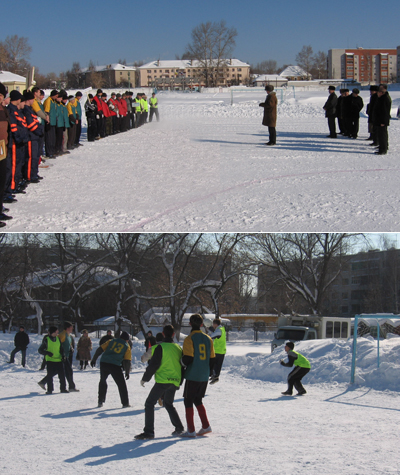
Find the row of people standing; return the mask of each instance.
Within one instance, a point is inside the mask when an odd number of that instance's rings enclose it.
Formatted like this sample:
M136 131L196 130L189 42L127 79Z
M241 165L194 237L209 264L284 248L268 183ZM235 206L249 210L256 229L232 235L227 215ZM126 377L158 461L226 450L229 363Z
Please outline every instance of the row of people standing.
M82 113L79 102L83 93L77 92L75 96L68 96L66 92L53 90L50 95L43 103L44 91L36 87L22 94L18 91L14 90L9 93L6 87L0 83L0 227L5 227L5 222L13 217L5 213L10 210L4 207L4 203L9 204L17 202L16 194L26 194L28 184L39 184L43 178L39 174L39 166L44 167L43 149L45 145L46 157L52 159L59 155L69 154L72 149L80 146L81 122Z
M147 122L148 114L150 108L150 113L149 122L151 122L154 114L159 121L158 101L154 92L148 102L145 93L138 93L133 99L133 92L127 91L123 94L112 92L109 99L106 93L98 89L96 95L88 94L88 98L85 104L85 111L87 119L88 129L88 141L93 141L122 132L125 132L131 129L140 127Z
M351 94L348 88L340 89L340 95L338 98L335 92L335 86L328 86L329 96L323 108L328 122L329 133L328 138L337 138L336 123L336 117L338 120L339 134L354 139L358 138L359 128L359 121L360 113L364 106L364 103L362 99L358 88L354 88ZM388 150L388 133L387 128L390 124L391 103L392 102L385 83L378 86L374 85L370 86L370 101L367 107L366 112L368 116L368 128L369 136L366 140L372 140L371 146L375 146L379 148L375 153L379 155L385 155Z

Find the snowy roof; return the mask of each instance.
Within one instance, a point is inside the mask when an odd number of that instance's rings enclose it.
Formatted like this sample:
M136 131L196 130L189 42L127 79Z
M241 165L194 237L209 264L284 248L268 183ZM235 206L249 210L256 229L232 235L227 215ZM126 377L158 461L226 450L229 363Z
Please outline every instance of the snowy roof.
M118 276L118 273L109 268L100 266L94 267L88 270L88 265L82 264L75 266L73 264L66 266L63 271L61 267L53 266L52 268L28 274L23 281L26 288L35 288L39 287L60 285L66 277L68 282L71 282L78 277L77 282L79 283L90 282L99 284L110 281ZM21 287L23 277L17 277L12 279L11 279L5 290L8 292L18 291Z
M201 62L196 60L157 60L145 64L139 67L139 69L145 69L158 68L162 69L169 68L176 68L180 69L193 68L197 68L202 66ZM226 59L225 61L229 66L236 67L247 67L250 65L237 59Z
M295 65L291 65L286 68L280 73L280 76L287 77L301 77L308 76L308 73L303 69L299 66Z
M25 83L26 82L26 78L22 76L6 71L0 71L0 82L3 83L17 82L21 82Z
M118 63L113 63L111 64L105 65L95 66L95 71L98 72L110 70L115 70L119 71L123 70L132 71L136 71L137 68L132 66L125 65ZM82 67L81 72L86 73L84 72L89 72L89 68L83 68Z
M257 81L278 81L276 80L283 81L287 81L287 78L280 76L282 75L262 74L264 75L260 75L256 76L254 80Z
M115 322L115 316L107 316L105 317L104 317L94 320L94 325L99 326L109 324L114 324ZM126 323L131 323L131 321L125 317L121 316L121 320Z

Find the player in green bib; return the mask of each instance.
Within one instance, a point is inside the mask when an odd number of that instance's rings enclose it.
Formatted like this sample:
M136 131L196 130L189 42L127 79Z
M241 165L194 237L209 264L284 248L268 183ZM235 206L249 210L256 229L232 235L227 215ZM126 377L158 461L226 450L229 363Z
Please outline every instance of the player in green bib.
M182 350L180 346L173 341L174 333L174 328L170 325L166 325L163 329L164 340L151 348L155 348L146 370L141 381L142 387L154 374L155 379L155 383L148 396L145 403L145 424L143 433L136 435L135 439L154 439L154 406L161 397L163 398L163 404L169 415L171 422L175 429L172 435L178 435L182 433L184 428L179 416L173 404L176 391L179 389L182 379L182 367L180 362L182 355Z
M48 334L44 338L38 350L39 353L45 356L47 367L47 374L38 384L42 389L46 389L46 383L47 385L47 390L46 394L52 394L54 389L53 378L57 373L60 383L60 393L70 393L66 388L66 381L64 369L63 360L65 357L63 347L59 338L58 337L58 328L52 325L49 329Z
M294 364L295 368L288 374L288 387L287 391L281 393L286 396L288 395L292 395L293 389L293 385L298 392L297 395L300 396L306 394L306 391L302 385L301 380L311 369L311 365L308 359L299 353L294 351L294 343L289 341L285 346L285 350L288 356L288 361L286 364L282 359L280 362L281 366L292 367Z

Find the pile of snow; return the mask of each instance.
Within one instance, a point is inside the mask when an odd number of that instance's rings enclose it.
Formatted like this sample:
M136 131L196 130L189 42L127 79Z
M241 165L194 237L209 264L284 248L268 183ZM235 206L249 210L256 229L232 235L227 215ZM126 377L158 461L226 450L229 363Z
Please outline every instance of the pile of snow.
M357 355L355 384L379 390L387 389L400 392L400 380L398 376L400 371L400 336L392 335L388 339L380 341L380 368L377 367L377 341L370 337L357 339ZM302 342L296 345L295 350L301 353L310 361L312 369L305 379L307 384L338 383L350 383L353 339L346 340L328 339ZM280 365L280 360L286 358L284 347L280 346L272 354L253 357L249 356L238 356L227 354L225 361L225 368L229 368L232 373L238 373L247 378L273 382L281 382L286 380L289 369Z

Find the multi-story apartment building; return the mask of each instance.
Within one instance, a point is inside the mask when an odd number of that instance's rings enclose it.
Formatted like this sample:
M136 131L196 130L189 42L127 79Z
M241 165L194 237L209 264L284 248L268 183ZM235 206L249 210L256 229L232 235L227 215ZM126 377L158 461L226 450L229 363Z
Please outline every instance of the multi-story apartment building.
M110 65L95 66L94 70L90 70L89 68L83 68L81 71L85 78L85 84L90 85L90 75L93 73L100 75L103 81L103 87L107 88L118 87L135 87L136 83L136 67L124 65L119 63L109 64Z
M398 75L398 54L400 54L399 48L376 48L370 49L357 48L353 49L332 49L328 51L328 77L332 79L342 79L353 80L365 84L393 83L397 81Z
M163 89L184 89L207 86L207 79L205 73L205 69L199 61L191 60L158 60L143 65L138 68L139 74L139 86L144 87L155 87ZM237 59L228 59L218 67L208 69L207 73L213 86L224 86L244 84L248 83L250 75L250 65L243 62Z
M324 297L322 313L329 316L352 317L356 314L363 313L400 313L400 249L391 249L384 251L375 250L367 252L362 252L341 258L342 269L340 275L329 288ZM271 285L277 275L276 271L265 266L260 266L258 272L258 313L271 313L279 311L283 313L294 311L298 313L309 313L310 309L301 298L290 293L282 282L277 281ZM337 266L338 262L333 261L332 265ZM310 278L310 286L312 289L312 282Z

